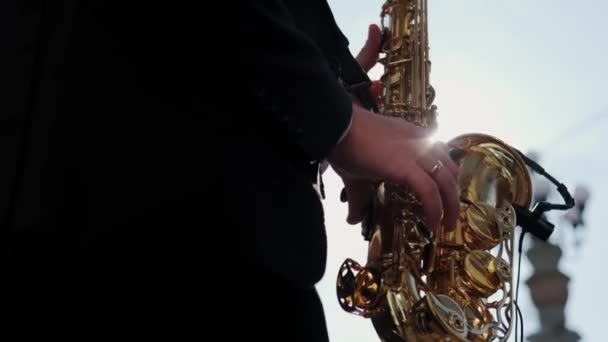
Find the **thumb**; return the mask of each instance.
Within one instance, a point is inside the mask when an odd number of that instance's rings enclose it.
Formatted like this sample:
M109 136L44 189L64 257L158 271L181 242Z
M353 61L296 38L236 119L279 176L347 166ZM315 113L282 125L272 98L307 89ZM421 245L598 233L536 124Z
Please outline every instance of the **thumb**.
M364 46L359 53L356 58L357 61L364 71L367 72L373 67L374 67L378 60L382 41L382 34L380 29L377 25L373 24L369 26L368 33L368 37L366 42Z
M361 179L344 179L345 186L346 198L348 202L348 213L346 221L352 225L362 222L370 208L373 194L371 184L369 181Z

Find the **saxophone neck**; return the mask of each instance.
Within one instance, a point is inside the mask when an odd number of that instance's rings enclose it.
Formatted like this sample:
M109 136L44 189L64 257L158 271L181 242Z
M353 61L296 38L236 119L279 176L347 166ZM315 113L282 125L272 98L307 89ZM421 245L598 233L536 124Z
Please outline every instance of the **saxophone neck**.
M384 57L380 61L384 66L384 73L380 80L384 86L384 92L380 100L381 105L380 112L384 115L401 118L413 123L426 127L436 127L436 108L433 104L435 93L430 84L430 68L427 5L427 0L387 0L383 7L381 15L382 26L386 41L383 48Z

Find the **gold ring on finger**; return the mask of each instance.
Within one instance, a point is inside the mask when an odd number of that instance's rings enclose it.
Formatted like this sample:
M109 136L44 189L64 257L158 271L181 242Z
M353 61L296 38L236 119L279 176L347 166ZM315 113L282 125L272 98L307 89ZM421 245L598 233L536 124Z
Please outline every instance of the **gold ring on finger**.
M432 168L429 173L429 174L433 176L434 175L445 165L441 162L443 161L438 160L437 162Z

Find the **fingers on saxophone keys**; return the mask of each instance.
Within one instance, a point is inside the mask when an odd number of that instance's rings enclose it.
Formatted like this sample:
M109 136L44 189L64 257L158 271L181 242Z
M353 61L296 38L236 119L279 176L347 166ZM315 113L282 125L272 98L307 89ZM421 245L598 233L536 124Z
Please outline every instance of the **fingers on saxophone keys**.
M456 225L456 221L459 215L460 208L457 181L457 176L450 170L449 161L444 162L442 158L435 158L433 153L430 153L419 161L420 166L435 183L439 191L442 200L443 218L443 225L446 230L450 231L454 229Z
M402 170L407 170L407 171L399 174L393 181L406 185L410 188L420 201L422 205L426 221L426 224L431 231L436 231L439 227L441 220L443 203L442 202L441 193L436 183L431 176L418 166L408 168Z
M433 145L431 149L431 156L437 160L441 160L443 166L447 168L457 181L458 175L458 168L455 162L450 158L449 153L448 147L444 143L438 142Z

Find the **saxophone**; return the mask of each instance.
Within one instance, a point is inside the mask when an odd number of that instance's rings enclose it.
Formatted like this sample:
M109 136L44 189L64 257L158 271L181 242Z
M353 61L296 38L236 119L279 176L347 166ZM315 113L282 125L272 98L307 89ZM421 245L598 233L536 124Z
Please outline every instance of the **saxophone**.
M531 178L523 158L515 149L494 137L482 134L464 134L447 142L450 155L459 168L460 212L456 229L450 232L440 229L433 233L426 228L420 202L405 186L380 181L374 185L372 213L362 224L363 235L368 244L368 259L364 266L348 258L339 269L337 280L337 294L341 307L347 312L369 318L382 341L505 341L512 334L515 307L512 271L516 215L514 207L529 208L532 195ZM381 61L385 70L381 80L385 88L380 100L378 114L400 118L424 127L436 127L436 107L433 103L435 92L429 81L430 67L426 0L387 0L381 10L381 20L387 41L383 48Z

